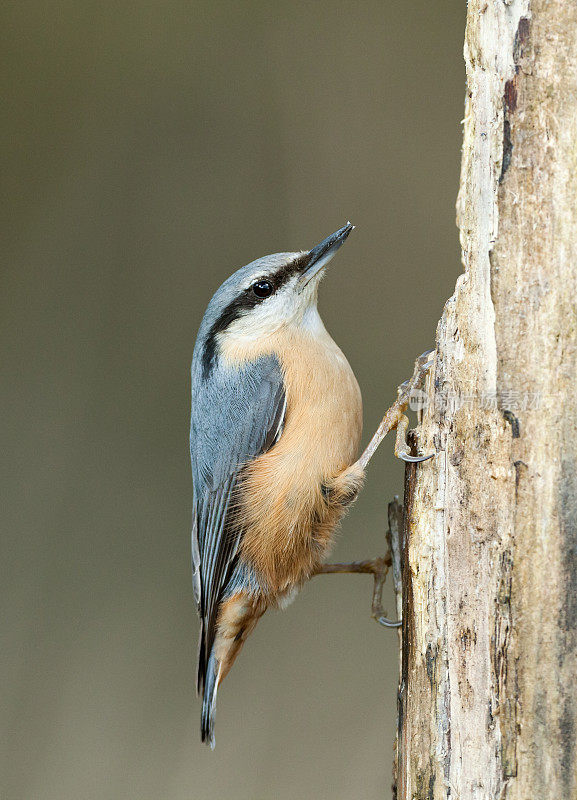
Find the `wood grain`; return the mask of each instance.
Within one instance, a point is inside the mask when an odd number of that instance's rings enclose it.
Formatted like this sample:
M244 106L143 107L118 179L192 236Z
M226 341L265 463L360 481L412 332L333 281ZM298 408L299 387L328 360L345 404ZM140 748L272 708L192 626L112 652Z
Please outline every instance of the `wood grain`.
M407 467L404 559L402 656L395 793L398 800L489 800L566 800L577 797L576 752L577 696L577 332L577 3L561 0L469 0L465 46L467 81L461 180L457 206L464 270L438 324L436 362L426 384L427 404L419 431L419 449L438 453L430 463Z

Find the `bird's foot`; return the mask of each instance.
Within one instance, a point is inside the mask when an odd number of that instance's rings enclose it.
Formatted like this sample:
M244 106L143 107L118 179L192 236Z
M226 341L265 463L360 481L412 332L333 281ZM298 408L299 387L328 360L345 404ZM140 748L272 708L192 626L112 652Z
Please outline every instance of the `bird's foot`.
M406 438L409 425L409 421L406 415L403 414L397 424L394 453L397 458L409 463L420 463L428 460L433 457L434 453L427 455L414 456L410 454L410 447Z
M358 464L364 470L377 448L388 432L394 429L402 429L397 434L395 449L395 455L405 461L416 463L430 459L433 454L426 456L413 456L409 454L406 439L406 433L408 426L408 420L404 413L408 407L412 392L423 384L426 375L433 363L432 355L433 351L426 351L416 360L412 377L398 387L397 399L387 411L377 430L363 453L359 459Z
M403 622L388 619L383 608L382 597L383 588L392 560L390 554L385 557L362 561L346 563L324 564L316 569L313 575L326 574L372 574L374 578L374 584L371 614L374 620L385 627L394 628L400 627Z

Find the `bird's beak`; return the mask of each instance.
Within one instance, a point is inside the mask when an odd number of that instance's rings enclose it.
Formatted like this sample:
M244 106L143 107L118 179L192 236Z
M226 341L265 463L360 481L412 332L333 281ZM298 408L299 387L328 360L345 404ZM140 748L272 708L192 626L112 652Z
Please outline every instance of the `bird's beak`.
M354 227L349 221L347 224L325 239L312 249L309 253L305 268L299 279L299 283L304 286L316 275L321 271L332 258L354 228Z

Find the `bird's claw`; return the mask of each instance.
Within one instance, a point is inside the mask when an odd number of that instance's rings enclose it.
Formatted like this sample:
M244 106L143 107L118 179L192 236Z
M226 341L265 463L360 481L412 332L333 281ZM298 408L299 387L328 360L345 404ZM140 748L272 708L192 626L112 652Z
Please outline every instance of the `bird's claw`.
M381 625L388 628L397 628L402 626L402 620L391 620L386 617L382 615L373 615L373 619Z
M397 454L397 457L407 463L419 463L424 462L432 458L435 454L433 453L428 455L418 456L413 456L403 451L399 451Z
M396 457L408 463L420 463L428 460L433 457L434 454L414 456L409 453L409 446L406 440L406 437L409 424L408 418L403 414L400 418L397 426L397 430L394 453Z

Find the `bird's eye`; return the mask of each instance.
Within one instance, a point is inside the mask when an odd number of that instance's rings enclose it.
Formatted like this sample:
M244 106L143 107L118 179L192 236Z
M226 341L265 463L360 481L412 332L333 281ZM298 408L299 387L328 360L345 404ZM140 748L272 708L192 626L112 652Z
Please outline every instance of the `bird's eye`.
M270 296L273 291L273 286L271 282L267 280L260 280L252 284L251 288L253 292L259 299L263 299Z

